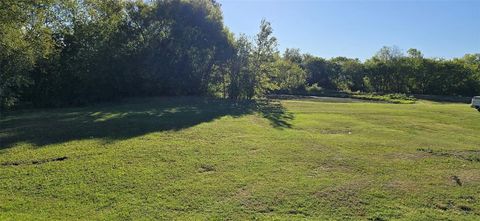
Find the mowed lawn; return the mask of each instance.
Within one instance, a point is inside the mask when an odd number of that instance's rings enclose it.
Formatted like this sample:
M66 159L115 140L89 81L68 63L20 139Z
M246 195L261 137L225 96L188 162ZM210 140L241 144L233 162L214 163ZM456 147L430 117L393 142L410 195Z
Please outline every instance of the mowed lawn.
M415 220L480 220L480 113L465 104L422 102L415 104L394 104L359 102L331 99L309 99L234 103L229 101L190 97L134 99L123 102L79 108L36 110L5 114L0 118L0 220L76 220L142 220L146 219L215 220L273 219L286 220L304 219L319 220L390 220L394 219Z

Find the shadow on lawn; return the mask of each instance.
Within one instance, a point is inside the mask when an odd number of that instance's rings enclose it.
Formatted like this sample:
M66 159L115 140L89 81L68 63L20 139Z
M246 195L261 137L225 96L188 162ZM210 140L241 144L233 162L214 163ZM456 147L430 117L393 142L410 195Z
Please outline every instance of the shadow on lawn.
M247 101L237 102L221 99L186 97L178 98L161 98L137 99L121 104L102 105L84 108L70 109L62 109L39 112L32 112L13 114L0 118L0 149L8 148L20 142L26 142L41 146L75 140L98 138L109 140L120 140L143 135L152 132L184 129L204 122L208 122L223 116L232 116L236 117L257 112L269 121L274 128L291 128L289 121L293 119L293 115L287 112L279 102L266 100L258 101Z

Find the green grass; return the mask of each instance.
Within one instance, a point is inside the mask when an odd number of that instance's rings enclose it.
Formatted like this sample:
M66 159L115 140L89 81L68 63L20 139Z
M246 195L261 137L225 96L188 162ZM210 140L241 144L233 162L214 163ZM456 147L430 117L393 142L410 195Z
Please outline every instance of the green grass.
M211 220L273 219L288 220L301 219L370 220L480 220L480 114L465 104L450 104L419 101L415 104L394 104L357 102L347 103L340 99L336 102L324 102L312 99L234 104L228 101L184 97L169 98L133 99L120 104L108 104L79 108L24 111L2 115L0 122L0 220L73 220L127 220L150 219Z

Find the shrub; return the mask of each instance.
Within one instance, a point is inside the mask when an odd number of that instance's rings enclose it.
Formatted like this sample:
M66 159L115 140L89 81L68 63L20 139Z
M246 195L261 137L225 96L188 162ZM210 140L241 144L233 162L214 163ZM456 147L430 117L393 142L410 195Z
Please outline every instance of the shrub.
M321 87L317 85L319 84L315 83L311 85L306 87L305 89L306 89L307 94L320 94L325 90Z

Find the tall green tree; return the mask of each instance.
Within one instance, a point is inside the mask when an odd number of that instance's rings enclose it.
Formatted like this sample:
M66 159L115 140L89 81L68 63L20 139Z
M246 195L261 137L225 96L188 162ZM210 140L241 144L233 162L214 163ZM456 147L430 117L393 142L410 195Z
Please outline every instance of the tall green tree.
M331 73L329 70L330 66L327 60L323 58L317 57L310 55L305 55L303 60L302 66L306 73L307 77L307 84L312 85L317 84L322 87L329 89L334 89L335 87L332 81Z
M16 104L19 100L27 87L33 84L29 76L29 72L33 69L38 60L49 56L53 50L53 43L50 31L48 27L50 16L47 10L52 1L43 0L35 1L27 1L5 0L0 2L0 107L7 108Z
M256 77L253 71L252 55L253 47L247 36L241 34L238 39L235 40L235 54L230 63L229 78L230 82L228 88L228 92L229 98L234 99L250 99L255 95Z
M260 25L260 30L255 39L255 45L253 49L252 56L252 70L255 76L255 86L254 84L255 95L262 96L268 92L277 89L275 84L271 80L274 76L275 72L274 68L275 56L279 53L277 49L277 39L273 35L273 30L270 23L263 18Z
M330 66L335 67L329 71L335 72L331 74L332 81L335 86L337 90L352 91L364 90L364 84L363 80L364 74L364 68L362 64L358 59L354 59L343 57L337 57L330 60Z
M283 56L285 59L290 61L296 64L301 65L303 61L303 57L300 51L300 49L296 48L287 48L284 53Z
M276 86L278 91L281 92L292 93L299 89L304 89L306 81L306 72L297 64L291 61L292 60L278 58L274 64L274 68L277 73L274 75L273 82Z

